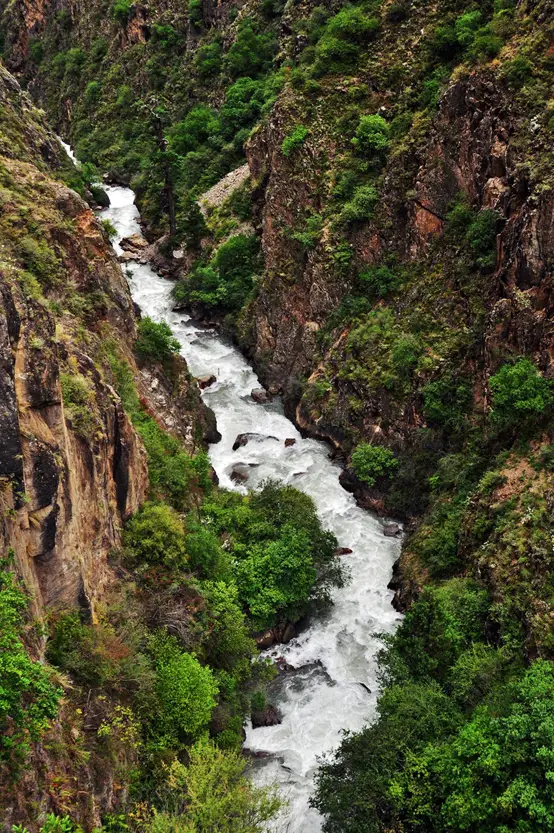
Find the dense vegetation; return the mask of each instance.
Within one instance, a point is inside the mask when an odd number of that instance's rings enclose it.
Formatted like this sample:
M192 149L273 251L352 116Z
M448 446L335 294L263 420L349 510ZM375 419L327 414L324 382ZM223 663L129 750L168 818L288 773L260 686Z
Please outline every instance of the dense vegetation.
M338 438L363 498L412 522L401 562L402 601L410 607L396 635L386 641L381 659L383 689L375 725L347 738L320 771L315 803L325 814L328 833L474 830L531 833L552 829L553 580L554 426L549 320L550 238L543 228L532 250L529 214L541 217L552 191L553 73L551 3L508 0L383 0L220 3L216 14L205 4L147 3L147 21L128 0L92 2L83 22L64 7L48 18L40 38L31 37L22 80L31 81L55 124L71 138L81 160L133 185L148 226L187 248L188 269L175 286L175 300L225 320L248 350L253 332L287 296L314 303L285 313L315 327L289 340L305 356L282 386L307 423ZM89 685L101 722L104 691L123 709L112 729L97 730L119 765L124 761L135 806L156 796L147 824L169 830L184 808L190 829L204 830L189 801L169 796L176 783L202 796L228 778L237 807L248 790L237 774L236 748L250 699L261 692L266 669L254 663L249 631L282 623L326 601L330 584L342 581L332 558L334 541L320 528L305 497L272 484L249 498L213 490L204 454L190 458L142 407L126 359L107 345L108 368L148 452L152 498L127 525L125 550L116 559L126 580L97 629L68 613L53 621L48 656L75 680L75 703ZM21 225L1 217L2 230L19 257L17 279L30 296L60 280L55 244L36 238L28 210ZM244 160L245 142L257 151L258 175L219 206L200 212L195 199ZM66 409L84 436L95 433L90 386L79 371L68 366L61 381ZM137 356L171 368L176 345L170 334L146 319L140 326ZM478 147L458 154L456 143L466 114L478 145L491 140L482 159ZM101 298L71 296L66 304L89 320ZM5 59L16 53L10 38L15 3L0 2L6 21ZM29 698L39 682L48 693L39 725L57 697L51 681L30 676ZM268 175L286 184L270 192L281 213L263 203ZM225 830L225 800L215 800L213 827ZM253 795L259 821L271 810L271 797ZM262 372L275 356L256 355ZM479 127L490 116L488 139Z

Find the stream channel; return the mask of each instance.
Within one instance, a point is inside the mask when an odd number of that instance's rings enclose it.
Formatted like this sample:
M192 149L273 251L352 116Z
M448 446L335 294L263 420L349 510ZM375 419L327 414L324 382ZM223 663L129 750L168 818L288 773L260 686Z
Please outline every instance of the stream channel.
M399 540L384 537L382 522L356 505L355 499L339 485L340 467L331 460L326 443L303 438L285 414L278 398L267 404L256 404L249 394L261 384L241 352L213 329L199 329L186 313L172 311L171 282L157 275L149 266L132 262L126 265L132 296L144 314L157 321L167 321L178 340L193 376L216 375L217 382L202 392L205 403L215 412L222 441L209 447L211 461L222 487L245 491L245 487L230 480L232 469L238 462L249 466L248 488L255 488L266 478L276 479L302 490L314 499L321 522L336 535L340 546L353 550L344 557L352 578L345 588L334 592L334 606L286 645L276 645L265 653L293 667L270 684L270 701L279 708L283 718L281 725L257 728L246 727L245 749L252 754L251 777L255 783L277 785L288 804L270 829L283 833L320 833L323 818L308 804L319 757L337 747L343 730L358 730L374 718L378 687L376 654L381 644L374 634L393 631L400 616L391 607L392 594L387 588L400 548ZM118 232L113 247L121 255L120 239L141 232L132 190L115 186L106 188L112 205L100 213L101 218L109 218ZM253 433L263 437L233 451L233 443L239 433ZM284 446L287 438L296 440L294 445Z

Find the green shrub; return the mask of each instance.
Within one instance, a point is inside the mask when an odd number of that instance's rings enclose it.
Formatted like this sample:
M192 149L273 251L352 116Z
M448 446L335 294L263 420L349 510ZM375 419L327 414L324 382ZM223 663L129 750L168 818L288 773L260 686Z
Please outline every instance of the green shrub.
M368 18L367 16L359 6L346 6L337 13L334 17L330 18L327 24L326 32L332 36L343 39L363 43L374 37L380 26L380 21L376 18Z
M164 322L154 322L150 317L145 317L139 321L138 330L138 336L135 345L135 352L143 360L149 359L161 362L167 361L172 355L179 352L180 346L178 340L174 337L168 324Z
M38 240L29 235L24 235L17 241L17 253L21 259L25 269L35 276L43 286L51 287L59 277L60 269L60 262L55 252L47 243L44 239Z
M274 817L281 804L275 793L266 788L255 787L244 773L244 759L239 751L222 750L211 740L205 737L195 743L188 751L186 765L177 760L173 762L169 771L170 790L166 806L174 808L176 815L172 815L168 812L155 812L147 829L149 833L174 833L178 831L194 833L262 833L266 828L266 823Z
M464 423L466 416L470 411L473 399L471 387L467 381L452 376L427 383L422 389L424 401L424 414L429 423L438 425L449 431L458 431Z
M426 523L421 526L415 537L413 546L423 564L429 571L432 576L439 577L451 576L460 566L460 560L458 552L458 544L463 513L463 507L458 501L436 503Z
M382 158L388 147L388 136L389 128L387 123L383 117L377 114L362 116L359 123L354 137L352 143L358 152L373 160Z
M112 17L122 25L128 21L132 4L131 0L115 0L111 8Z
M503 75L511 86L519 90L532 75L533 65L529 59L520 55L506 63L503 69Z
M496 211L488 209L484 209L479 212L477 216L470 225L466 234L466 238L470 248L476 257L476 261L478 265L484 268L490 269L494 268L496 261L496 238L500 217Z
M416 368L423 353L423 346L420 338L412 333L403 333L397 338L392 346L390 353L390 363L397 377L404 380L408 379Z
M241 76L255 78L270 67L277 49L277 43L272 33L262 33L258 31L257 25L253 19L245 18L240 24L236 40L231 46L225 58L225 64L232 78L237 78Z
M186 115L185 119L173 125L169 133L172 150L182 156L201 147L212 137L220 133L220 123L217 113L212 109L204 105L197 105Z
M484 269L493 269L496 262L496 239L500 216L495 210L483 209L475 214L463 198L456 202L447 214L447 231L452 240L459 241L460 238L464 239L475 259L475 263Z
M255 235L240 234L230 238L220 246L210 265L196 267L186 281L176 286L174 293L175 300L182 302L200 302L209 307L216 307L229 311L238 311L247 301L254 286L254 278L259 266L259 241Z
M309 130L305 127L301 125L297 125L291 133L285 137L281 145L281 149L285 157L289 157L296 150L301 147L309 134Z
M381 298L386 296L390 293L395 292L402 286L403 280L403 275L384 265L369 268L359 273L358 278L358 282L366 294L372 298Z
M197 28L201 28L204 23L203 15L202 4L201 0L189 0L188 5L188 9L189 21Z
M163 564L176 568L182 568L187 561L184 527L179 515L170 507L165 504L145 503L140 509L126 524L123 541L129 555L140 562L156 564Z
M161 736L170 739L181 737L197 737L207 726L211 718L218 692L218 686L210 668L201 665L194 655L182 651L175 637L159 635L153 638L151 647L156 669L156 682L155 687L158 698L158 713L153 717Z
M108 217L104 219L100 220L100 224L103 230L111 242L117 237L117 230Z
M345 203L340 215L341 221L345 223L356 222L367 220L371 218L375 206L379 200L379 195L376 189L370 185L364 185L359 187L355 190L351 200Z
M198 49L195 56L195 66L200 78L205 79L216 75L220 73L222 66L222 60L223 52L221 44L218 40L214 40L209 43L205 44Z
M61 372L60 377L63 403L66 417L70 419L73 427L85 437L90 437L95 424L95 415L92 407L94 398L92 387L87 378L77 373L67 373Z
M217 582L207 582L202 585L202 590L208 604L209 616L209 635L205 645L210 664L217 668L233 671L236 665L245 660L250 662L255 655L255 644L249 635L243 610L241 607L239 593L235 583Z
M264 628L291 620L295 621L309 610L329 604L331 587L342 586L346 578L341 562L336 556L336 538L321 527L312 499L291 487L283 487L273 482L266 482L261 490L245 498L232 494L220 494L214 505L204 504L203 510L214 530L219 534L226 533L230 538L230 553L241 604L251 615L255 627Z
M491 420L501 427L527 427L537 423L552 406L553 399L551 383L542 376L532 362L526 358L520 358L515 363L503 365L497 373L490 377L489 383L492 394L492 405Z
M54 686L44 665L31 659L24 646L22 639L24 632L24 614L27 607L26 597L14 576L9 561L4 557L0 562L0 766L7 764L12 775L16 774L19 765L24 763L32 742L37 741L57 714L61 690Z
M222 548L219 538L214 532L206 527L189 523L186 538L186 551L189 558L191 567L204 578L219 579L225 579L231 576L229 558Z
M79 76L86 62L86 54L81 48L76 47L68 50L65 54L65 65L66 73L75 77Z
M392 451L381 446L376 446L365 443L360 443L352 453L351 462L352 468L357 477L368 486L374 486L378 477L390 475L398 466L398 462Z

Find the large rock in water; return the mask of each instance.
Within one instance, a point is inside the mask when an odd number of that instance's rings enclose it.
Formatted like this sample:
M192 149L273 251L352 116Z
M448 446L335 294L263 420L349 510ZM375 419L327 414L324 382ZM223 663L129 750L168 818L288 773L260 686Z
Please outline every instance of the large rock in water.
M148 247L149 245L148 241L139 233L134 234L122 239L120 243L121 248L125 251L133 251L142 250Z
M213 385L217 380L215 375L205 375L196 379L198 385L201 390L203 390Z
M252 441L257 442L261 442L267 439L278 441L277 437L270 435L265 435L254 433L240 433L236 438L232 448L235 451Z
M247 481L249 477L248 465L244 463L238 463L233 466L232 471L230 475L230 479L234 482L238 482L242 483Z
M272 726L281 724L282 720L282 716L276 707L270 704L268 704L263 710L257 711L253 711L251 716L253 728L258 728L266 726Z
M272 398L271 394L263 388L259 388L251 390L251 396L254 401L259 404L266 404L271 402Z

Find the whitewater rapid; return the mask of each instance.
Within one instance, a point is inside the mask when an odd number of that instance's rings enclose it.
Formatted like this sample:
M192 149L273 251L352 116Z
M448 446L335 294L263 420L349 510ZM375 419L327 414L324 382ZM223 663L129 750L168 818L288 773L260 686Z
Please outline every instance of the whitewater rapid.
M391 593L387 588L400 547L400 541L384 537L381 522L357 506L353 498L339 485L340 468L330 460L328 446L314 439L304 439L284 414L279 399L265 405L256 404L249 394L261 384L241 353L214 330L199 329L185 313L172 311L171 283L155 274L149 266L132 262L125 265L133 297L145 316L170 324L194 377L215 374L217 382L201 394L215 413L222 441L210 447L210 457L222 487L243 490L229 478L234 465L242 463L249 465L248 487L255 488L263 479L272 478L294 486L312 496L323 524L335 533L340 546L353 550L344 560L352 575L348 586L334 593L334 607L288 644L277 646L265 653L298 669L279 676L271 685L271 699L284 716L281 725L254 729L247 725L245 749L255 754L251 777L256 783L278 785L288 805L270 829L284 833L320 833L323 819L309 804L318 758L338 746L343 730L358 730L374 718L377 694L376 653L380 645L374 634L393 631L399 618L391 606ZM110 219L117 231L114 248L121 254L120 239L140 232L133 191L122 187L107 187L111 205L99 215ZM252 432L266 437L233 451L232 446L239 433ZM284 441L295 438L296 444L286 447Z

